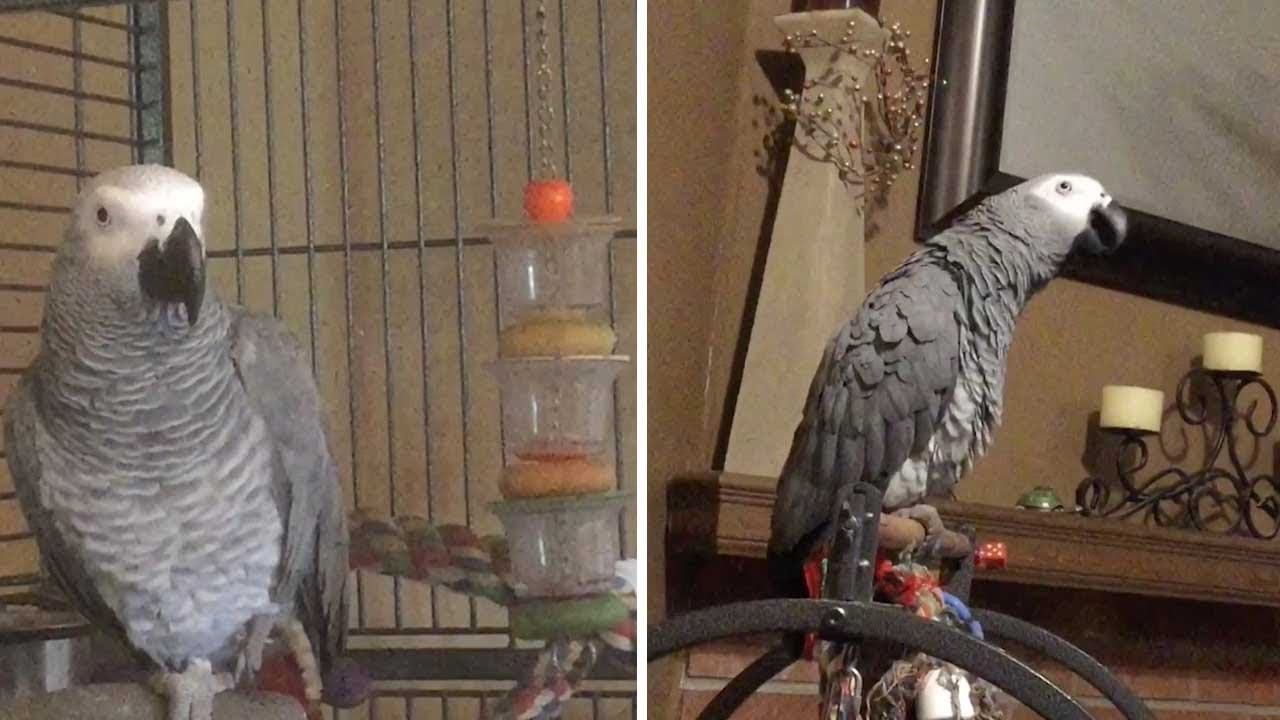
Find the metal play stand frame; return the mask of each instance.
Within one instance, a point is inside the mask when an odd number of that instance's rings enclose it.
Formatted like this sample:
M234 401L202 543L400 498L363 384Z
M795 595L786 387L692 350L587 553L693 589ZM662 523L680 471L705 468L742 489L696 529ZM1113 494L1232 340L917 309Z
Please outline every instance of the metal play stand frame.
M775 599L727 604L686 613L653 627L649 633L648 662L708 641L767 633L783 633L782 641L734 677L699 715L699 720L727 719L758 688L801 657L801 637L812 632L823 640L856 645L866 640L895 643L950 663L990 682L1043 717L1053 720L1090 720L1094 717L1067 693L1033 669L990 641L1013 642L1058 662L1097 689L1127 720L1155 720L1152 711L1097 660L1063 639L1035 625L1001 613L972 609L974 619L981 623L986 641L943 624L918 617L899 607L873 601L874 566L882 493L870 484L857 483L842 503L832 550L824 599ZM946 590L966 602L973 573L973 556L965 557Z

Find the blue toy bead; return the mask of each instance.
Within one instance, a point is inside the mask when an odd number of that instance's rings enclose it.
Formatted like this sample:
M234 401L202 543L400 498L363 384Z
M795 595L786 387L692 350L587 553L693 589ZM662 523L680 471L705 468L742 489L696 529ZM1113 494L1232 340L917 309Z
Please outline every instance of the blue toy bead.
M957 617L960 622L967 627L972 635L979 639L984 639L984 635L980 623L973 619L972 613L965 603L955 596L945 592L941 593L945 605L950 612Z

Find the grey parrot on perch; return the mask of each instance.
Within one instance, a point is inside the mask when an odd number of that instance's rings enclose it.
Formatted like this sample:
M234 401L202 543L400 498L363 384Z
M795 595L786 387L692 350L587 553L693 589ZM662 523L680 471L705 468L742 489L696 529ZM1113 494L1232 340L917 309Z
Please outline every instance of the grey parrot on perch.
M98 175L81 191L54 264L44 312L41 349L6 404L3 427L14 486L48 571L88 620L117 634L155 670L153 687L168 699L170 720L208 720L214 693L251 679L262 663L264 646L280 640L297 661L310 701L320 698L321 675L341 649L346 629L347 529L337 470L327 446L320 397L305 353L281 323L223 303L206 285L206 244L202 229L205 195L198 182L170 168L151 165L120 168Z
M1017 317L1033 295L1053 279L1074 249L1097 254L1113 252L1124 240L1127 220L1098 181L1075 173L1040 176L985 200L931 240L880 281L851 320L828 343L816 373L780 479L773 512L769 554L771 574L779 592L804 595L803 566L810 552L829 536L843 493L860 479L882 490L884 510L921 518L925 496L944 495L987 449L1001 418L1007 359Z

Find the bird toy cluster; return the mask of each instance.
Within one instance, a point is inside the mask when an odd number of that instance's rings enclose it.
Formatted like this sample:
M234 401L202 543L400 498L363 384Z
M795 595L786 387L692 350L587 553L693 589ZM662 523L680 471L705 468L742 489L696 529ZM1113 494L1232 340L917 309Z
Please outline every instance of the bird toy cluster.
M868 689L865 701L865 719L870 720L1001 720L1008 716L1006 696L991 684L971 676L952 665L923 654L916 654L908 658L895 662L879 681Z
M918 720L943 720L975 718L982 720L999 720L1004 714L997 701L1003 696L991 685L933 657L918 653L898 661L866 692L864 716L870 720L905 720L912 717ZM921 618L944 623L982 640L982 628L963 601L942 589L937 572L914 561L908 552L892 559L882 550L877 553L874 587L877 598L899 605Z
M923 60L924 70L918 70L906 42L912 34L897 22L888 23L884 45L865 47L855 39L856 21L850 21L839 39L822 38L816 30L785 35L782 43L788 52L817 47L863 59L873 67L868 85L837 70L834 65L806 80L799 93L789 89L783 91L782 113L797 124L796 142L809 157L834 164L847 187L855 188L881 206L887 202L887 193L903 171L912 170L921 141L930 80L927 57Z
M875 590L878 597L903 607L920 617L931 620L946 622L981 639L983 635L980 624L976 621L963 601L942 589L936 572L909 559L892 561L882 549L876 556Z
M949 720L953 719L1000 720L1007 715L1002 706L1005 696L994 686L936 658L919 653L895 663L863 696L855 649L838 643L818 642L815 636L806 637L805 657L818 659L827 709L843 720L863 717L873 720ZM964 601L942 589L938 572L916 561L914 548L892 553L882 547L875 558L874 594L877 601L893 603L922 618L945 624L983 640L983 629ZM805 581L811 597L819 597L827 568L826 552L818 551L805 566ZM1007 552L1002 542L984 543L974 555L984 554L991 558L983 564L990 568L1001 567Z
M489 711L491 720L540 720L558 717L561 706L574 694L603 651L633 655L636 648L636 601L633 580L616 575L609 590L592 596L561 599L522 599L523 589L512 573L508 544L502 536L479 535L462 525L431 525L421 518L407 516L384 520L357 513L351 518L351 569L404 578L486 599L508 608L512 635L521 640L542 640L548 642L527 675Z
M527 676L487 714L495 720L540 720L557 716L603 650L635 653L635 586L618 578L617 561L621 554L619 520L630 494L617 491L616 430L608 420L614 415L614 383L630 358L613 354L618 337L613 325L609 243L620 223L617 218L576 216L571 180L558 174L552 140L555 111L550 96L551 78L547 2L539 0L536 7L536 162L524 192L524 217L514 221L493 221L484 228L494 247L499 319L499 357L488 367L500 384L503 434L502 500L489 506L505 527L506 537L477 537L461 526L428 527L419 523L380 528L382 545L394 548L391 566L378 559L384 571L407 571L406 576L488 598L507 607L513 637L548 642Z

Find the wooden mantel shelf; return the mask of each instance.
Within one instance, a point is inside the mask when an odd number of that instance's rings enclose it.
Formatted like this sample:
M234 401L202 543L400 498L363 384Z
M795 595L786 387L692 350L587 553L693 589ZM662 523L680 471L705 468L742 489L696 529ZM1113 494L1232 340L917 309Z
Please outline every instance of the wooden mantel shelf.
M1040 512L955 502L941 502L936 505L947 522L953 526L969 525L975 528L979 542L997 540L1007 543L1009 556L1006 570L979 572L979 580L1181 598L1218 602L1280 607L1280 542L1220 536L1208 533L1148 527L1122 521L1084 518L1074 514ZM668 492L668 553L709 554L743 558L762 558L765 554L775 483L773 478L714 473L676 478Z

